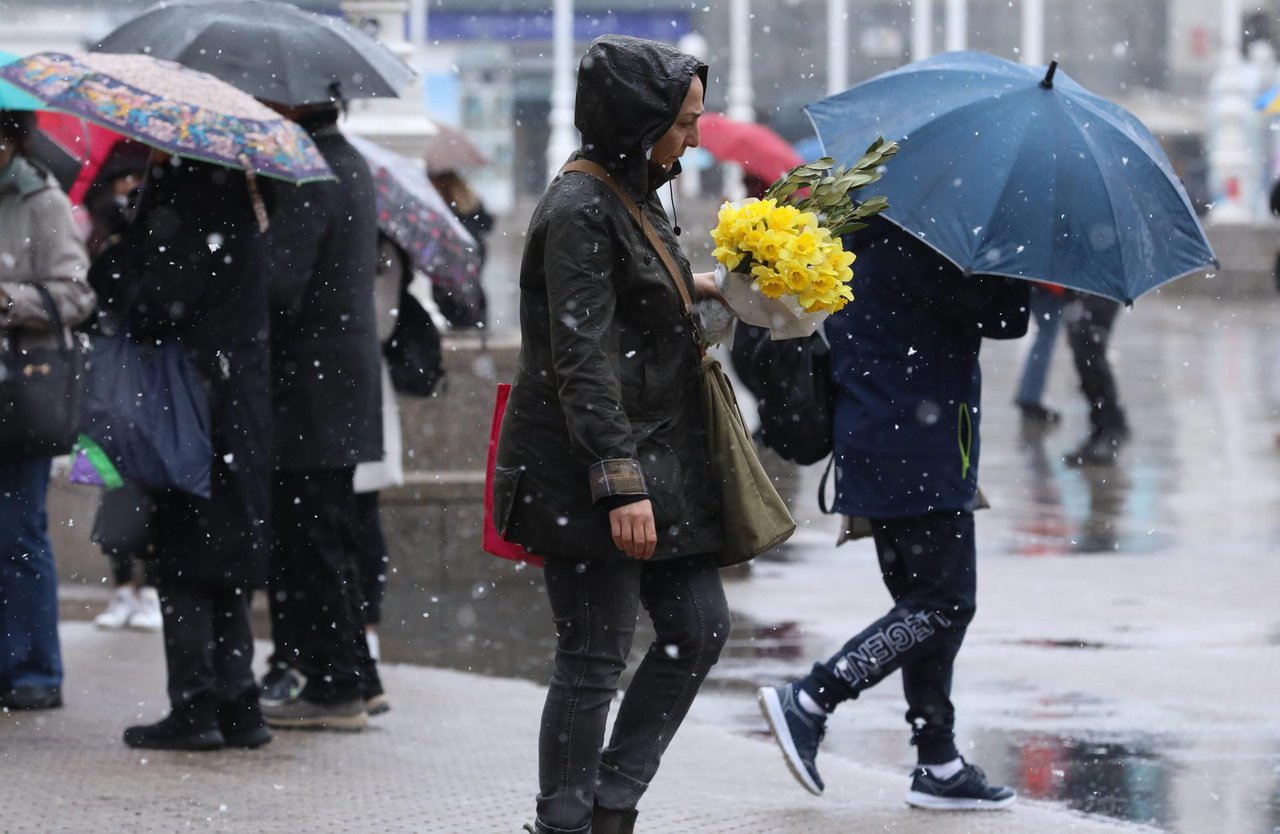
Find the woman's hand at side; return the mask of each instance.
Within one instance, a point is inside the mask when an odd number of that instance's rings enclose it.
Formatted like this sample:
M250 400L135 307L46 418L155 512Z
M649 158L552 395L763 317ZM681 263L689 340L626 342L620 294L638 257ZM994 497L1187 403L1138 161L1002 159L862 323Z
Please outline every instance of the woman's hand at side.
M609 511L609 516L613 540L616 546L631 558L647 560L655 553L657 541L656 528L651 501L646 499L615 508Z

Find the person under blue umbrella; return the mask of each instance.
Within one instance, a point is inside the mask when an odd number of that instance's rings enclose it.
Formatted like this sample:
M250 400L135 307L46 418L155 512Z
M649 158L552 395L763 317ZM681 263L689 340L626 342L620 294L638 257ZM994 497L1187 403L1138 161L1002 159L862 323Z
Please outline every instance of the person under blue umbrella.
M978 357L983 338L1009 339L1024 336L1028 325L1028 283L998 276L967 276L931 248L886 220L878 219L847 238L846 247L857 254L853 302L825 322L835 392L834 437L837 512L844 514L851 537L873 535L884 583L893 600L892 608L803 677L759 689L760 705L794 777L814 795L825 790L815 761L830 713L900 670L917 760L906 802L934 810L1000 809L1016 801L1014 790L989 784L981 769L962 758L955 741L955 709L950 697L954 665L976 606L976 549L974 511L983 506L978 480L981 379Z

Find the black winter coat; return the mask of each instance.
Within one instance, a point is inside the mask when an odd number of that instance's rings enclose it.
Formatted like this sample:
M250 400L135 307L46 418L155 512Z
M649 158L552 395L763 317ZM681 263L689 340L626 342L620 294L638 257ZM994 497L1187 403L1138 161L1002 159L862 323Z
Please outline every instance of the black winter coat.
M268 319L264 239L258 231L244 174L196 161L153 167L140 203L138 217L110 256L122 265L120 282L141 281L141 292L128 320L134 337L176 339L186 348L209 393L213 455L211 497L207 500L174 491L157 494L152 537L161 581L179 580L218 586L262 587L268 556L269 497L272 467ZM128 294L122 290L104 294L106 303L118 307Z
M612 543L607 510L627 497L647 495L652 501L658 535L657 559L718 551L723 543L720 500L711 478L700 399L699 351L681 299L656 254L616 195L594 177L574 172L555 179L538 205L529 227L520 275L522 349L500 436L494 489L495 521L505 537L536 552L579 557L626 558ZM678 263L692 297L692 274L654 191L670 177L648 167L647 152L675 121L695 73L705 77L706 66L665 46L619 36L604 36L591 45L579 71L575 121L585 143L578 155L603 165L641 206Z
M885 220L877 218L867 228L845 239L856 255L853 301L824 324L830 346L832 377L837 386L834 434L837 480L836 511L866 518L898 518L936 511L974 509L980 451L981 381L979 354L983 338L1008 339L1024 336L1029 323L1029 282L994 276L967 276L929 246Z
M377 253L377 220L373 179L366 162L339 132L331 117L304 123L338 180L299 185L275 184L270 234L272 265L270 283L276 469L294 471L349 467L383 458L380 383L380 357L373 298Z

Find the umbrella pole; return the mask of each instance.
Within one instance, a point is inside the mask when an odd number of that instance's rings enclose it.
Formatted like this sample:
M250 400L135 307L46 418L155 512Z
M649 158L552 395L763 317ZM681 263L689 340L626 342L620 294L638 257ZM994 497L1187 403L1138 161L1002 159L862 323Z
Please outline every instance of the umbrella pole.
M258 187L256 174L249 159L243 153L240 158L245 167L244 172L252 206L260 233L266 233L269 228L269 220L261 194Z

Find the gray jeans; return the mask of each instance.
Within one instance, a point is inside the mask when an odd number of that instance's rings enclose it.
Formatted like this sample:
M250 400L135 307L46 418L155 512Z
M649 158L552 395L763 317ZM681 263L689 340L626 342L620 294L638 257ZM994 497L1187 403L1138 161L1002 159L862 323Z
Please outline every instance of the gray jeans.
M541 723L539 749L538 831L560 834L590 831L593 806L622 810L634 808L658 768L660 758L684 718L707 672L716 662L729 633L730 617L718 570L711 556L698 556L662 561L545 559L544 576L557 634L555 665ZM657 633L622 700L608 746L602 751L609 707L632 644L639 605L644 605Z

